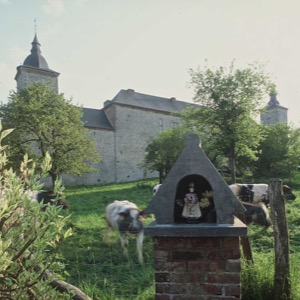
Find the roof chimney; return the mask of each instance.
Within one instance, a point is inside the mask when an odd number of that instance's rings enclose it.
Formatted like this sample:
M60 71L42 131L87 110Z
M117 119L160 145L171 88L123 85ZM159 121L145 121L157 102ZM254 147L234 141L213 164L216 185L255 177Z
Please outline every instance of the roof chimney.
M127 93L130 95L133 95L135 92L135 90L133 89L127 89Z

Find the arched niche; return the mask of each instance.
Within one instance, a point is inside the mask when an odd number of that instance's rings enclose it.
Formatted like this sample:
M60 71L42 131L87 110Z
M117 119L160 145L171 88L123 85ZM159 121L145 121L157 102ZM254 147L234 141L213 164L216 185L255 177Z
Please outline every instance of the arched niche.
M176 194L174 204L174 223L216 223L216 214L214 202L212 192L212 188L208 180L202 176L197 174L194 174L183 177L178 183L176 189ZM196 218L188 218L182 216L185 205L185 200L187 197L186 195L191 193L191 191L195 194L198 201L201 216ZM192 186L193 190L190 189Z

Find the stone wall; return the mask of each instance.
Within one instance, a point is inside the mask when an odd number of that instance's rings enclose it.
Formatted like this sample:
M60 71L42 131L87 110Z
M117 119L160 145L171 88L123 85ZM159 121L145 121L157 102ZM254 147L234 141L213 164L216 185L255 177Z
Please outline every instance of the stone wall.
M156 288L156 300L161 300L208 299L212 300L229 299L240 299L241 290L240 277L241 266L240 259L239 237L154 237L154 261Z
M157 173L147 173L143 170L142 165L144 159L146 147L152 140L155 137L163 130L176 126L179 122L178 118L168 114L163 114L156 111L144 110L132 107L118 105L116 111L115 133L116 137L115 141L116 145L116 182L137 180L145 178L158 177Z
M101 162L95 165L96 172L82 175L64 175L63 178L64 185L68 186L83 185L92 185L109 183L114 182L116 177L115 170L115 149L114 145L115 135L114 131L104 130L90 129L89 131L91 138L94 138L96 142L96 149L100 152L101 156Z

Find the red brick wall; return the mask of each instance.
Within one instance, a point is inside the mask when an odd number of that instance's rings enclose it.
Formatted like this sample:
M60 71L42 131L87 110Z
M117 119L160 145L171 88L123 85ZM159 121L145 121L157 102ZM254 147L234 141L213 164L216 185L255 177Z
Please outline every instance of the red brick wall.
M182 300L186 299L190 300L197 299L209 300L232 299L240 299L240 270L241 272L239 237L197 237L193 238L171 237L154 237L154 260L156 287L156 300Z

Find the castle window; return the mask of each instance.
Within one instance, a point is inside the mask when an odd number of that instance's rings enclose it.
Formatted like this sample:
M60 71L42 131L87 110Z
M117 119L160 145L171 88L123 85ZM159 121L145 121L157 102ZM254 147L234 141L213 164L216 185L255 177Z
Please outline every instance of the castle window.
M163 119L159 119L159 131L162 132L164 128L163 127Z

